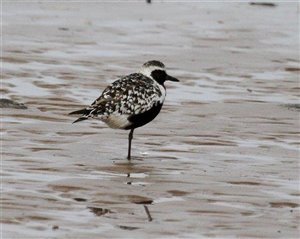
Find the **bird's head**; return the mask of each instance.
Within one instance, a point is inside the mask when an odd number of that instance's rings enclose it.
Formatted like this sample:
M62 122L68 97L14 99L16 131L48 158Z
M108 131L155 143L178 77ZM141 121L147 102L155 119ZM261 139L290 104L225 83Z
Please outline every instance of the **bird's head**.
M156 81L160 84L163 85L165 81L172 81L179 82L179 80L174 77L171 76L166 73L165 66L162 62L156 60L152 60L145 63L143 65L140 71L140 73Z

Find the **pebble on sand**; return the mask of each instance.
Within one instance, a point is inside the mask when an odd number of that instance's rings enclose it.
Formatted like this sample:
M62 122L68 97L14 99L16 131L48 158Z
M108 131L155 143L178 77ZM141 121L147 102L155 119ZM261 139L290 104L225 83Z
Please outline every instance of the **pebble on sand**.
M0 108L7 108L22 109L27 109L27 105L26 107L23 103L19 103L15 101L9 99L5 99L3 98L1 99L0 100Z

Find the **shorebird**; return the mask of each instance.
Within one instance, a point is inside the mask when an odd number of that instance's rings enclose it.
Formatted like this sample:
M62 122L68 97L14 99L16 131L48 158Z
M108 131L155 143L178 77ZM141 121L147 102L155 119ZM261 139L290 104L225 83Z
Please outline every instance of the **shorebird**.
M133 73L123 77L110 84L94 102L89 106L83 109L72 112L69 114L82 114L74 123L92 118L97 118L106 123L109 127L119 129L130 130L128 138L128 152L127 159L131 160L131 143L133 136L134 129L142 126L150 122L159 114L165 99L166 93L166 89L164 85L164 81L173 81L178 82L179 80L167 74L165 69L165 65L161 62L156 60L145 62L138 73Z

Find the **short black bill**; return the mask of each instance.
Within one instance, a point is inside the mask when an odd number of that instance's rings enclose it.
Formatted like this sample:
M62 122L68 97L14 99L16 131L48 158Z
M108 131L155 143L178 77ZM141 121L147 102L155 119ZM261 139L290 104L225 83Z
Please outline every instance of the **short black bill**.
M180 81L176 78L169 75L167 75L166 80L169 81L179 82Z

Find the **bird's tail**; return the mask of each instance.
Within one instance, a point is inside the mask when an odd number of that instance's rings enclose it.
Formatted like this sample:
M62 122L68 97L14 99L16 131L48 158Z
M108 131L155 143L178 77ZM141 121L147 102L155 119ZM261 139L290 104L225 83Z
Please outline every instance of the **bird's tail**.
M71 113L68 114L71 115L81 115L79 114L83 115L81 116L76 120L72 123L74 123L79 122L87 119L91 117L91 112L94 110L90 108L86 108L84 109L83 109L71 112Z

